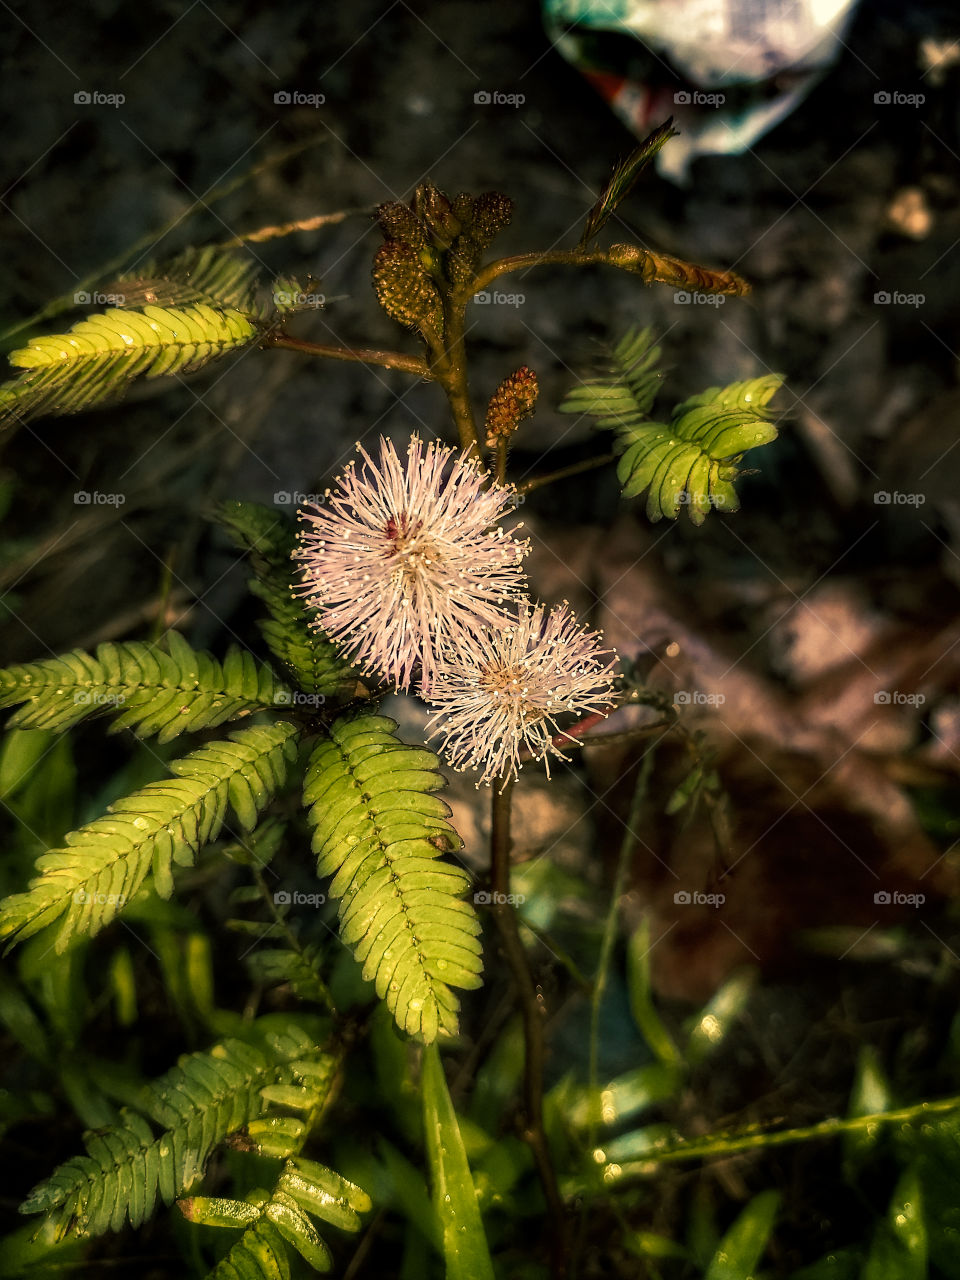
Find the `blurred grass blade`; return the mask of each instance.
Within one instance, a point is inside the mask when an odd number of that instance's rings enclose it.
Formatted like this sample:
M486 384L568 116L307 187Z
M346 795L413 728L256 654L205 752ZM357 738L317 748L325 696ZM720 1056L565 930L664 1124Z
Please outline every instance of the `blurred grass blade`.
M927 1261L927 1234L921 1185L915 1168L909 1168L901 1176L890 1203L886 1223L882 1224L877 1232L866 1264L862 1272L862 1280L883 1280L893 1275L899 1280L925 1280L928 1274Z
M680 1063L680 1055L654 1004L650 976L650 954L652 949L649 920L645 918L629 939L627 951L627 980L631 1012L635 1023L652 1051L663 1065L674 1066Z
M779 1203L779 1194L773 1190L760 1193L748 1204L722 1239L708 1267L704 1280L750 1280L768 1242Z
M878 1055L873 1046L863 1045L860 1051L847 1116L855 1118L882 1113L890 1109L892 1100L889 1087ZM881 1131L880 1126L871 1129L852 1130L843 1135L843 1165L845 1178L850 1182L857 1176L877 1142Z
M447 1087L437 1045L432 1043L424 1050L422 1079L425 1135L433 1188L434 1204L442 1226L447 1280L494 1280L494 1274L476 1198L476 1193L456 1115Z
M703 1061L719 1046L747 1004L757 977L757 972L752 969L745 969L736 974L725 983L704 1008L691 1030L686 1057L690 1063L697 1064Z

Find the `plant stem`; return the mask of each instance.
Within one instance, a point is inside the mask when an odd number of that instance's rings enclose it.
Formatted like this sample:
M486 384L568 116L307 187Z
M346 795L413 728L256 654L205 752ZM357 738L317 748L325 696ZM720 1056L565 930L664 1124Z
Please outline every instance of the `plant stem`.
M538 993L520 933L515 910L508 898L510 892L511 802L514 782L512 778L494 784L491 820L491 866L492 912L504 952L520 996L525 1046L524 1081L525 1130L523 1135L532 1152L546 1199L551 1233L551 1273L555 1280L561 1280L566 1272L564 1208L550 1154L543 1122L543 1086L544 1052L543 1021L546 1012L542 997Z
M532 479L517 486L519 493L525 494L552 482L604 466L616 460L618 455L614 453L604 454Z
M498 484L502 485L506 485L508 453L508 441L506 437L501 437L497 440L496 451L495 479Z
M399 352L364 348L352 348L316 343L294 337L285 333L275 333L264 338L264 344L320 357L378 365L382 367L399 369L427 380L433 380L435 375L423 358Z
M444 309L444 336L433 347L436 359L430 363L432 376L444 389L459 436L461 447L475 456L480 456L478 435L469 390L464 335L464 318L466 298L458 294L446 297Z
M653 1149L640 1160L622 1166L623 1176L649 1173L651 1165L690 1159L700 1159L712 1156L726 1157L748 1150L787 1145L797 1142L837 1136L853 1132L868 1132L882 1124L923 1123L931 1116L955 1113L960 1109L960 1097L953 1096L943 1099L929 1100L896 1110L848 1118L829 1118L805 1127L770 1131L752 1126L750 1130L722 1134L696 1141L666 1145L659 1149Z
M616 872L604 929L592 995L589 1052L589 1083L592 1095L596 1095L598 1087L598 1062L600 1010L617 931L619 901L623 894L631 857L637 840L636 831L646 796L656 748L655 742L644 753L634 789L631 805L620 847ZM589 1130L589 1145L592 1152L597 1146L597 1115L591 1114Z
M605 251L552 250L547 252L532 252L504 258L489 264L480 271L471 288L471 295L481 292L499 276L538 266L551 265L573 265L577 266L603 264L609 262L609 254Z

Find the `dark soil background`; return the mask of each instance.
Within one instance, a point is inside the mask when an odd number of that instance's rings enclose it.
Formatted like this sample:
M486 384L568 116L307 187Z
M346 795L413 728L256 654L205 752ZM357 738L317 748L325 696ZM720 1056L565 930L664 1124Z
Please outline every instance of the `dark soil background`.
M748 1061L734 1062L703 1110L743 1122L776 1112L802 1124L842 1107L859 1040L923 1031L928 996L930 1062L942 1039L944 994L956 997L957 774L960 763L960 388L960 62L930 69L929 42L955 43L960 22L951 4L862 3L836 64L797 111L744 155L697 160L683 189L648 174L616 217L611 236L747 276L754 292L716 307L676 305L672 289L613 272L548 270L502 282L523 304L472 309L470 339L477 404L522 362L540 375L541 404L512 460L517 482L597 453L589 426L556 413L557 403L597 356L597 341L649 323L662 335L668 374L664 401L774 369L785 373L780 440L758 454L737 516L712 515L703 528L651 526L606 470L540 492L525 508L536 588L547 599L571 598L659 690L722 694L725 702L689 715L711 742L729 800L731 839L719 855L705 816L684 826L652 804L625 911L655 921L655 982L670 1001L702 1000L743 963L758 966L770 982L754 1016ZM83 6L5 5L3 190L0 199L0 320L10 326L94 275L282 222L349 210L342 222L247 248L270 270L316 276L328 306L296 320L297 332L320 341L417 348L377 307L369 279L377 202L408 197L426 176L446 191L502 189L517 206L498 252L572 245L605 176L636 141L549 43L534 3L252 4L126 5L99 0ZM0 569L3 661L29 660L104 640L141 637L175 621L196 645L255 640L243 569L207 516L215 500L315 491L331 481L355 445L416 429L451 437L440 390L395 372L254 350L212 372L95 413L35 423L7 442L2 464L9 496ZM612 746L589 754L586 769L562 771L554 802L534 778L518 790L521 853L555 851L607 884L635 774L636 754ZM690 765L681 746L659 754L655 792L667 796ZM677 904L676 893L722 887L724 910ZM907 959L873 943L899 923L916 942ZM472 785L457 793L461 828L481 824ZM77 506L78 490L123 494L123 506ZM320 108L275 104L281 90L326 95ZM922 908L878 904L875 894L921 891ZM921 107L875 103L881 90L924 94ZM122 106L75 104L78 91L125 95ZM520 107L476 104L475 93L523 94ZM936 999L914 978L944 960Z

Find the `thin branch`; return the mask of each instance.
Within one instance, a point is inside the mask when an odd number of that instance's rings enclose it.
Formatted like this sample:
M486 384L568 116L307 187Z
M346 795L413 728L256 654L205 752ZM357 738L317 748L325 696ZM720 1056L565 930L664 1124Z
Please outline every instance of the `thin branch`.
M555 1280L561 1280L566 1274L565 1224L564 1207L550 1153L543 1122L543 1095L544 1049L543 1022L546 1011L542 998L538 993L521 937L514 907L510 902L510 809L514 782L512 778L494 785L492 802L491 863L492 912L504 952L520 997L525 1047L524 1075L525 1139L532 1152L547 1202L551 1241L551 1274Z
M599 1023L601 1006L616 937L620 901L623 894L631 859L637 840L636 832L646 798L656 747L654 743L646 751L643 757L621 843L592 992L589 1051L589 1083L592 1097L597 1095L598 1086ZM597 1146L597 1115L591 1111L589 1131L589 1145L592 1152Z
M238 235L219 243L218 247L225 248L239 247L246 243L262 243L298 232L315 230L325 226L338 224L351 216L370 215L374 212L375 205L361 208L354 208L315 216L300 220L262 227L256 230Z
M502 275L539 266L552 265L571 265L580 266L606 263L610 260L606 251L553 250L546 252L534 252L515 255L497 260L482 268L471 286L471 295L484 291L491 283Z
M536 477L518 486L518 493L525 494L531 492L549 483L604 466L616 460L618 455L614 453L608 453L558 470L545 475Z
M434 380L435 375L422 358L399 352L362 348L351 348L315 343L283 333L266 335L262 345L297 351L320 357L378 365L382 367L399 369L427 380Z

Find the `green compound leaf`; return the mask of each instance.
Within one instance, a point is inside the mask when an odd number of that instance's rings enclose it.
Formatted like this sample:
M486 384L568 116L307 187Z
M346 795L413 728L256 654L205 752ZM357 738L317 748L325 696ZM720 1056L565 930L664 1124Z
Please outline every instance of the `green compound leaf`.
M646 513L649 520L676 519L682 506L686 506L692 522L699 527L712 507L733 513L740 508L733 481L740 475L739 464L745 452L773 441L779 432L769 421L768 403L784 380L778 374L708 389L677 406L668 425L648 420L656 390L658 348L653 347L651 330L628 333L613 352L608 374L590 381L569 393L560 411L594 416L599 427L616 432L616 447L623 452L617 469L625 498L647 493Z
M202 303L218 309L230 308L252 317L260 317L264 309L258 304L254 286L261 267L256 260L213 245L188 249L173 259L161 263L151 262L136 271L125 273L108 289L118 295L117 307L140 307L151 304L172 309Z
M115 308L79 321L69 333L31 339L29 346L10 353L10 364L25 371L19 377L0 386L0 426L15 420L27 421L43 414L72 414L121 397L137 377L151 379L167 375L191 373L227 353L251 344L260 332L249 319L236 309L219 309L200 303L181 309L148 305L137 311Z
M289 1079L294 1064L310 1056L317 1063L325 1057L309 1033L290 1019L285 1019L283 1035L271 1030L272 1019L262 1019L251 1028L255 1044L233 1039L181 1058L177 1065L145 1088L136 1109L121 1110L121 1123L83 1135L86 1154L70 1158L34 1189L20 1207L21 1214L46 1213L58 1240L66 1235L93 1236L120 1229L127 1220L135 1228L152 1215L158 1198L168 1205L198 1182L213 1149L229 1135L263 1114L269 1105L263 1096L264 1089L278 1080ZM162 1130L155 1137L150 1121Z
M167 652L157 646L140 642L106 643L99 646L94 657L78 649L59 657L0 669L0 708L23 704L9 719L8 726L29 729L64 730L98 713L113 713L116 717L109 731L131 728L143 738L156 735L162 744L183 733L212 728L228 721L288 705L294 697L267 666L255 662L251 655L232 646L222 663L207 653L193 650L175 631L166 635Z
M658 367L662 349L654 344L653 329L629 330L610 352L602 375L585 381L569 392L559 407L562 413L593 416L599 428L619 431L645 423L656 397L663 376Z
M329 893L339 899L340 937L363 966L363 978L373 981L400 1028L431 1043L439 1032L456 1034L459 1003L449 987L474 988L481 985L480 924L473 909L460 897L472 881L466 872L438 859L442 853L461 847L459 838L448 820L450 808L433 793L445 784L434 752L404 744L394 734L396 723L384 717L365 715L338 720L310 757L304 789L320 876L334 875Z
M212 743L170 764L173 779L152 783L111 805L106 815L67 835L65 847L45 853L35 862L39 875L25 892L8 897L0 907L0 937L20 941L59 920L55 950L62 952L75 934L94 935L124 908L152 871L157 892L167 898L172 891L172 864L191 865L200 847L217 838L230 804L243 827L251 829L286 777L287 765L296 758L297 728L286 722L269 726L255 726L236 731L226 740Z
M291 557L295 542L295 524L286 516L259 504L227 501L217 509L216 518L227 530L236 545L248 552L254 575L249 584L251 592L265 602L269 617L259 624L265 641L310 705L321 703L328 697L343 698L355 690L358 676L336 647L309 625L303 604L291 594L295 573Z

